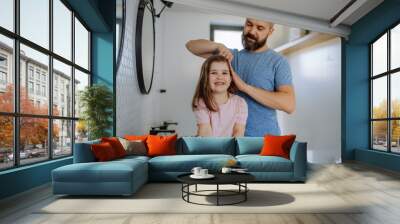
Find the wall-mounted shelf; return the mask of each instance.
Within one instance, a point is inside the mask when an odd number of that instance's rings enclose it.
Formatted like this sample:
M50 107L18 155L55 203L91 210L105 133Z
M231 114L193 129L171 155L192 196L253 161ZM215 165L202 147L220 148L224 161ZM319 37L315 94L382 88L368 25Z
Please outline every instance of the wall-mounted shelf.
M303 48L306 47L319 43L323 42L336 37L336 36L321 33L317 32L312 32L302 37L275 48L273 49L277 52L281 54L288 54Z

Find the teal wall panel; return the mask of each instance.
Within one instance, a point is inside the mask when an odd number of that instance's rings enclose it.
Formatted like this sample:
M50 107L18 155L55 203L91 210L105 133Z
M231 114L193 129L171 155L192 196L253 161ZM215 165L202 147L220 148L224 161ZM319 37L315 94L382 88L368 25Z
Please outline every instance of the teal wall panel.
M400 172L400 155L373 150L361 149L356 149L355 152L355 160L375 166L395 171Z
M342 104L344 108L342 110L342 160L357 160L385 168L394 170L398 170L399 165L394 166L392 161L398 159L398 156L387 153L383 155L379 153L369 150L370 132L369 116L370 111L369 78L370 74L369 67L369 44L389 28L400 21L400 0L386 0L365 16L351 26L351 33L348 40L343 42L342 78L342 83L343 87L342 92L344 96Z
M51 171L56 168L62 166L67 165L72 163L72 157L62 159L44 162L39 164L30 165L10 170L0 172L0 187L1 185L0 194L0 199L11 196L13 195L47 183L51 180Z

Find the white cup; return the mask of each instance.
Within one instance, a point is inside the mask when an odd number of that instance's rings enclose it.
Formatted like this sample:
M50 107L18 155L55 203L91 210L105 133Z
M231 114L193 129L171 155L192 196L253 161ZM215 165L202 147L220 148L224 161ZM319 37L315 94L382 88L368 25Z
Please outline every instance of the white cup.
M200 172L200 176L207 176L208 174L208 169L201 169Z
M202 170L202 167L196 167L192 168L191 172L195 175L199 176L200 175L201 175L200 171Z
M222 167L222 168L221 172L224 173L229 173L233 170L231 168L227 167Z

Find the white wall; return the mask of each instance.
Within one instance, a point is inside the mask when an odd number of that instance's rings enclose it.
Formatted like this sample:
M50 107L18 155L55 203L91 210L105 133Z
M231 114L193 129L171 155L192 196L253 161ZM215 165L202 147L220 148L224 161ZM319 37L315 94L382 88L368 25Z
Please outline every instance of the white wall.
M278 112L278 119L282 130L282 134L293 133L297 134L297 140L308 142L308 161L316 163L330 163L339 162L341 157L341 43L339 38L335 38L297 51L286 56L291 66L296 96L297 105L296 110L293 114L289 115L282 112Z
M161 82L160 77L160 68L159 64L161 52L161 46L157 46L161 43L156 41L156 60L154 78L152 90L149 95L145 95L141 94L138 86L136 72L135 43L135 35L138 0L128 0L126 8L127 8L124 40L122 50L121 64L117 72L117 135L122 136L128 134L144 134L149 132L151 126L158 124L160 117L160 94L158 90ZM157 31L161 29L159 19L156 22L156 29ZM160 32L156 32L157 39L160 39Z

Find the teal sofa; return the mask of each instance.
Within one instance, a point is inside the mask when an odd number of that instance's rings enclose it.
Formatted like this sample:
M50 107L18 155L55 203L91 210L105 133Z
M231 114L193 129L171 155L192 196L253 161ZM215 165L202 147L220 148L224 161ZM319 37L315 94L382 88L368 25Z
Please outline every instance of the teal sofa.
M74 163L52 170L52 185L54 194L81 195L132 195L142 186L149 181L153 182L176 181L176 177L181 174L190 172L193 167L199 166L208 169L212 172L217 172L230 160L236 160L242 168L247 168L249 172L255 176L257 182L306 182L307 160L306 143L296 142L291 146L290 159L273 156L262 156L258 155L263 145L264 137L242 137L238 138L220 137L183 137L178 139L176 146L177 155L152 157L142 156L128 156L121 159L105 162L96 162L89 145L99 142L95 141L75 144Z

